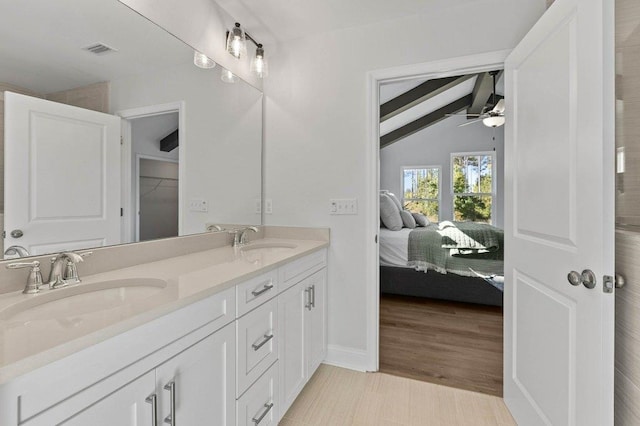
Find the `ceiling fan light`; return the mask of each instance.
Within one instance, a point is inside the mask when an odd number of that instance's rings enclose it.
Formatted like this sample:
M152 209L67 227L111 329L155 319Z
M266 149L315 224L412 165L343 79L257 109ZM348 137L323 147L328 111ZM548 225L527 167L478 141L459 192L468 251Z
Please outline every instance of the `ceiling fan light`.
M505 121L505 116L496 115L495 116L491 116L487 117L482 120L485 126L495 128L504 125Z
M204 54L198 51L194 51L194 63L197 67L205 69L210 69L215 67L216 66L216 62Z

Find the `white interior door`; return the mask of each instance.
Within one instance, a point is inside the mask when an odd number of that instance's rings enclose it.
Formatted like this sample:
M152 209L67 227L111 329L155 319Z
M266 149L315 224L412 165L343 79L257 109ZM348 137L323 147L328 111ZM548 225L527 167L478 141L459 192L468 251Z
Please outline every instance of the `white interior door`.
M5 231L4 248L14 245L24 246L32 255L116 244L120 242L120 117L22 95L5 92ZM20 230L23 235L17 238L12 236L13 230Z
M614 168L614 97L613 2L606 0L557 0L505 61L507 111L505 153L505 283L505 400L519 425L613 425L613 352L614 296L603 291L603 276L614 274ZM598 283L591 290L582 284L570 285L568 272L588 270L594 271Z

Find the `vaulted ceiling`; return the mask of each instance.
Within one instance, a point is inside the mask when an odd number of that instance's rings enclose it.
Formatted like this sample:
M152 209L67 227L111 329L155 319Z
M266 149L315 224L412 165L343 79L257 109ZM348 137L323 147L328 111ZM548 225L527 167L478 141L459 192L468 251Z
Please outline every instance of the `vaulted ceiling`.
M486 108L493 108L493 79L489 72L456 76L428 80L422 79L390 83L381 85L380 90L380 147L382 148L435 124L448 117L448 114L455 114L466 110L466 114L481 114ZM502 73L498 74L497 99L502 98L503 90Z

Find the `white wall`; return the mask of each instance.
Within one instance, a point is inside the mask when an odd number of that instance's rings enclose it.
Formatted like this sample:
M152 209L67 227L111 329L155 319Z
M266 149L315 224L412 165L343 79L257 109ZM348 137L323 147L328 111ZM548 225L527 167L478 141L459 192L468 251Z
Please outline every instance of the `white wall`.
M182 209L183 234L204 232L206 223L260 224L262 218L255 208L256 200L260 200L262 189L262 94L255 88L241 81L234 84L223 83L219 77L219 69L201 70L189 62L182 65L161 70L153 74L136 75L111 81L111 107L113 112L142 107L184 101L185 105L185 139L180 141L182 147L180 165L185 168L181 178L181 188L185 188ZM191 199L206 199L210 208L207 213L190 211L188 206Z
M495 209L493 213L494 226L503 227L503 198L504 190L503 169L504 147L504 127L496 128L494 141L494 130L485 126L481 122L462 127L457 126L467 122L465 115L445 119L425 129L382 149L380 153L380 189L387 189L401 197L402 193L401 178L403 166L417 166L422 165L441 166L441 185L440 220L453 220L453 199L451 189L451 153L487 151L496 151L496 186Z
M374 235L370 235L365 226L365 213L361 207L369 204L366 169L367 135L367 71L510 48L514 47L544 10L544 0L484 0L467 4L462 7L443 8L430 15L418 16L312 36L283 44L277 54L271 57L271 75L265 82L266 104L266 197L273 199L273 215L266 215L266 223L274 225L327 226L331 228L331 245L329 251L329 325L330 360L357 368L366 368L366 294L376 284L366 281L367 268L376 267L367 263L365 252L368 244L373 244ZM329 198L357 197L360 208L359 214L354 216L329 216Z

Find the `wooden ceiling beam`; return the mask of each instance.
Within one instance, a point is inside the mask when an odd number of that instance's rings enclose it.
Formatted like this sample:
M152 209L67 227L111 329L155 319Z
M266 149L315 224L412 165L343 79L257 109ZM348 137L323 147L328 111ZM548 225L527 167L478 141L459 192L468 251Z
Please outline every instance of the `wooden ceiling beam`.
M392 144L440 121L447 117L447 114L454 114L468 108L472 102L472 94L469 94L451 103L409 123L387 134L383 135L380 139L380 148L383 148Z
M471 75L455 76L429 80L410 90L386 102L380 106L380 123L403 112L414 106L419 104L475 76L475 74L469 74Z

